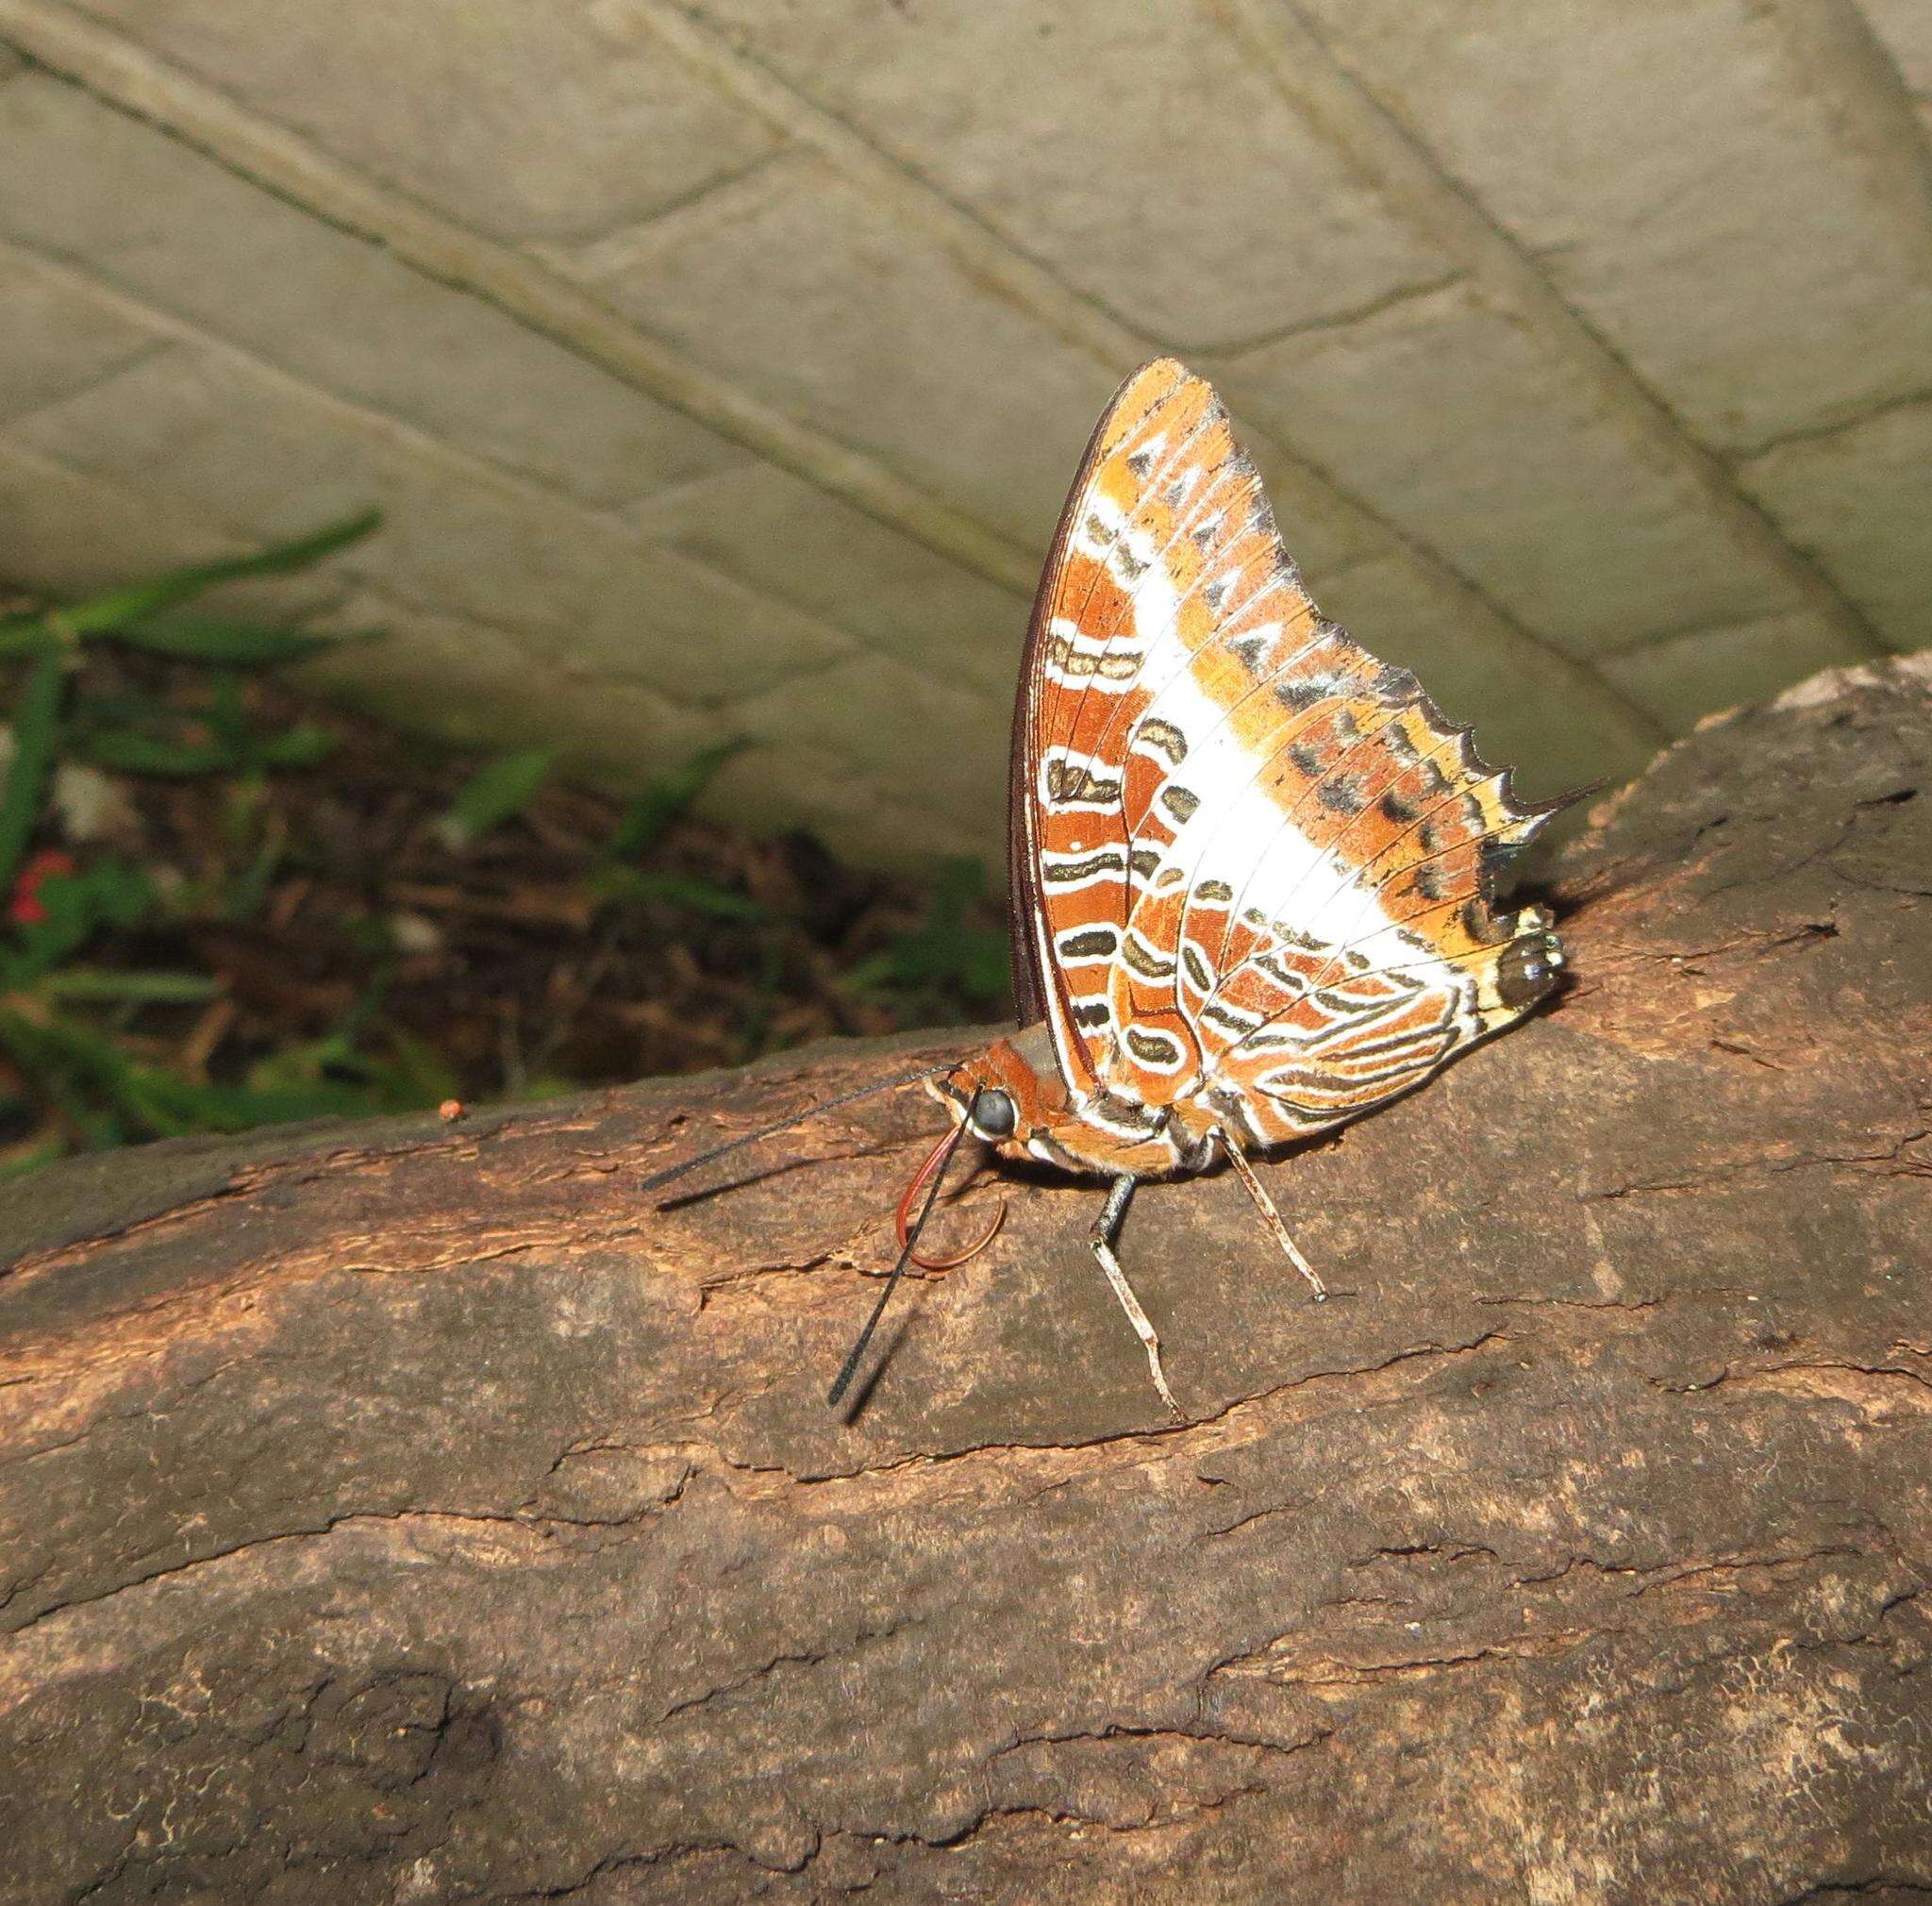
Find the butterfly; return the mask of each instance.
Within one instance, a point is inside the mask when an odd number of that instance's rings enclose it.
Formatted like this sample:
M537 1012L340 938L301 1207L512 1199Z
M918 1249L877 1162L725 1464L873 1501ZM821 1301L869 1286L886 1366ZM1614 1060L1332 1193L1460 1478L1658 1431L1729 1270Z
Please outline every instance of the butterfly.
M1109 1185L1090 1246L1144 1349L1154 1387L1177 1422L1186 1419L1166 1377L1158 1334L1124 1274L1115 1248L1135 1185L1228 1165L1318 1298L1325 1294L1249 1162L1406 1094L1481 1038L1511 1025L1554 990L1565 959L1547 911L1499 907L1496 888L1510 859L1565 802L1524 803L1404 669L1384 665L1315 608L1283 545L1258 474L1209 384L1166 358L1130 376L1103 413L1077 471L1044 568L1022 661L1010 751L1008 828L1011 952L1019 1028L961 1062L871 1085L833 1102L922 1081L952 1120L899 1203L900 1258L830 1392L838 1404L908 1262L938 1269L971 1257L921 1258L917 1244L954 1150L964 1139ZM646 1188L787 1127L780 1124L658 1174Z

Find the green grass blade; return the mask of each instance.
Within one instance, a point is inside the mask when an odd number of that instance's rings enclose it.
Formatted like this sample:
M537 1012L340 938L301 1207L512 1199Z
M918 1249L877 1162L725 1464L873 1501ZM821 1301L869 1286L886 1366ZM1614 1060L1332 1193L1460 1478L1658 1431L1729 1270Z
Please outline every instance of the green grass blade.
M0 660L7 660L33 652L42 639L54 635L40 610L0 617Z
M25 687L12 718L13 753L0 794L0 898L9 894L40 811L44 787L58 756L64 673L61 646L52 636L44 636L36 646Z
M530 749L503 754L485 762L465 785L437 825L437 832L449 846L459 849L473 844L529 806L549 773L557 752L552 749Z
M770 919L770 911L758 901L699 878L673 873L645 872L625 868L608 868L591 877L591 886L599 898L621 904L641 901L657 901L720 919L760 922Z
M128 971L69 965L42 976L34 989L43 996L60 1001L168 1004L198 1004L218 996L223 989L218 981L205 975L161 971Z
M66 1145L62 1141L55 1140L35 1147L0 1164L0 1182L8 1182L35 1171L65 1155Z
M736 738L697 751L674 770L655 781L628 804L605 851L610 859L633 859L653 845L673 821L686 811L727 761L749 744L745 738Z
M369 534L380 521L380 513L371 509L314 533L245 556L186 567L53 612L48 619L68 632L79 635L113 632L195 597L216 584L303 569Z
M102 632L134 647L180 659L232 666L267 667L296 661L333 646L336 637L190 612L162 611Z
M295 770L313 768L328 758L336 747L336 737L318 724L304 722L263 739L256 745L255 752L262 764L274 769Z
M0 1037L16 1059L85 1130L95 1147L118 1143L125 1134L109 1123L114 1111L136 1129L169 1137L207 1131L240 1131L258 1126L335 1115L352 1115L372 1110L366 1092L324 1080L299 1089L261 1090L196 1081L136 1060L112 1038L75 1019L50 1014L37 1025L0 1011ZM109 1110L91 1107L92 1098L105 1099Z
M97 1074L97 1054L84 1042L78 1048L57 1028L36 1023L20 1013L0 1009L0 1045L34 1092L61 1114L92 1148L105 1148L123 1143L128 1133L110 1105L102 1105Z
M157 777L193 777L233 770L241 764L231 749L218 741L180 742L135 729L93 728L75 737L75 754L93 765L120 773Z

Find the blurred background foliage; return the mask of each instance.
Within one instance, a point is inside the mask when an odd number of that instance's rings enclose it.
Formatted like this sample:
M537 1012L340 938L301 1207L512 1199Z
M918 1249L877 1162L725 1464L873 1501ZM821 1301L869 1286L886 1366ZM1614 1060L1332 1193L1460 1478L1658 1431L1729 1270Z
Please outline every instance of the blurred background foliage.
M207 609L201 599L218 584L298 570L374 531L365 513L251 557L179 570L69 605L20 604L0 618L0 662L11 719L0 734L0 1171L16 1174L76 1149L325 1116L423 1108L741 1061L810 1037L995 1016L1008 1010L1005 934L975 861L942 861L928 883L845 868L807 833L761 841L696 821L691 807L740 744L725 741L664 765L627 801L580 790L558 778L551 749L472 755L397 737L367 719L315 706L283 678L286 667L345 637L318 637Z

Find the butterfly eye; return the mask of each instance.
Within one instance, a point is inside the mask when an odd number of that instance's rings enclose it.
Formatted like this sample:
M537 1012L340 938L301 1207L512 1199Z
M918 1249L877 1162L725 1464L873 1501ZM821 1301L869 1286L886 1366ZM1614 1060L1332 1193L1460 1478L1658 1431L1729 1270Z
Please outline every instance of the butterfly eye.
M1013 1101L1005 1091L997 1088L987 1088L978 1093L975 1106L970 1114L973 1130L978 1136L994 1142L1012 1136L1017 1127L1017 1112Z

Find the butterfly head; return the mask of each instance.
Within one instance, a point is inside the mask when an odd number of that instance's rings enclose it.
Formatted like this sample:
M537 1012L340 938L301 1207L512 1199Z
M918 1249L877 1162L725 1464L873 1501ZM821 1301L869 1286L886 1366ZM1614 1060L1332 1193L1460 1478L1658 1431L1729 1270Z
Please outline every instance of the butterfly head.
M970 1133L1004 1155L1017 1159L1030 1156L1028 1140L1060 1122L1068 1113L1067 1095L1044 1028L1041 1025L997 1042L951 1072L927 1080L927 1089Z

